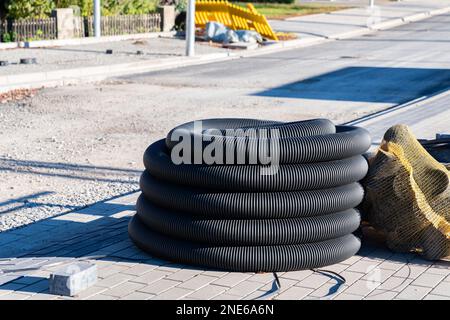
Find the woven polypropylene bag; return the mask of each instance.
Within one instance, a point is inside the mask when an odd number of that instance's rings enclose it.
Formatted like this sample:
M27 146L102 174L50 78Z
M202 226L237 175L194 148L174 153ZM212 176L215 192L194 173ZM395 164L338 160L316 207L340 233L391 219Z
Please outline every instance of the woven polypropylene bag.
M450 175L448 169L434 159L421 145L415 138L406 125L396 125L388 130L377 153L370 161L370 168L364 182L366 194L362 207L365 214L365 219L376 229L384 233L387 244L392 250L402 252L416 252L422 254L425 258L434 260L450 256Z

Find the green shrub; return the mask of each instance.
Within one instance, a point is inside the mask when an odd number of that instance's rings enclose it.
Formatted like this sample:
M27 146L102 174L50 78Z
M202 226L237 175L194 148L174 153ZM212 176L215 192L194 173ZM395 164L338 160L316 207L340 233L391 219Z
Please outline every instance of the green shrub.
M13 32L6 32L2 34L2 38L1 41L4 42L14 42L16 39L16 34Z
M7 7L7 17L16 19L23 18L43 18L47 17L51 14L51 10L54 8L55 4L52 0L10 0L10 1Z
M177 0L175 4L175 8L177 12L185 12L187 8L187 0Z
M9 4L6 6L8 18L41 18L50 16L52 8L79 8L80 15L85 16L93 15L93 0L9 0ZM158 4L160 0L101 0L102 11L102 15L138 14L143 14L155 12Z

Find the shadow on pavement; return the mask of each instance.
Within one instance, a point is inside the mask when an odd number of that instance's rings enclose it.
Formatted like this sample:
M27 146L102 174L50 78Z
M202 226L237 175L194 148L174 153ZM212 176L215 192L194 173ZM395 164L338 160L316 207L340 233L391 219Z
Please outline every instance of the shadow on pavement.
M263 91L254 94L258 96L285 98L318 100L387 103L399 104L441 91L450 87L450 69L403 68L385 67L359 66L357 67L347 67L306 79Z
M120 264L147 264L151 270L161 267L168 269L188 268L201 272L213 269L198 268L169 262L150 255L138 249L128 237L128 222L135 212L134 204L139 194L135 192L127 195L96 203L89 207L43 220L15 230L0 233L0 290L11 290L18 293L48 293L48 277L50 273L74 262L87 261L97 264L99 271L99 285L102 280L116 275L120 270ZM388 259L393 262L418 261L417 257L409 254L394 254L383 247L369 242L363 246L358 254L370 259ZM343 281L337 277L327 274L330 279L330 287L324 298L334 295L342 285ZM269 289L257 299L269 298L278 290L274 281ZM117 268L116 273L103 273L102 268ZM432 262L422 262L431 266ZM321 271L329 273L326 269Z

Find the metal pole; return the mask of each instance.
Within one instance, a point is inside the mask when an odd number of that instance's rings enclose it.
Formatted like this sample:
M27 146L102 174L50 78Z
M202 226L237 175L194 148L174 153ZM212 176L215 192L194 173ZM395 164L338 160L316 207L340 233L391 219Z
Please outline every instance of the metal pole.
M370 7L373 8L374 6L374 0L370 0Z
M195 0L188 0L188 4L186 16L186 55L189 56L194 56L195 54L195 47L194 49L195 41Z
M100 22L101 16L101 9L100 0L94 0L94 36L96 37L100 37L101 35L101 26Z

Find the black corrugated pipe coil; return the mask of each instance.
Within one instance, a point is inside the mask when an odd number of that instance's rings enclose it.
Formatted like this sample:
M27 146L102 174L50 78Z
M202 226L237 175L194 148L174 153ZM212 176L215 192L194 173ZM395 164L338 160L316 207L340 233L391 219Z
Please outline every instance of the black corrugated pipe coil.
M248 119L209 119L201 121L202 130L197 130L194 122L183 124L171 130L165 139L157 141L148 147L144 155L145 170L141 177L140 184L142 192L137 202L137 213L129 223L129 234L133 241L142 249L156 256L176 262L236 271L286 271L316 268L340 262L354 255L360 249L360 240L351 234L359 227L360 216L355 207L363 200L363 189L358 182L366 175L368 167L367 161L362 155L371 146L370 134L362 128L347 126L335 126L330 120L320 119L286 123ZM189 155L185 149L179 154L185 161L179 165L173 162L171 156L178 147L173 136L187 137L190 145L194 146L197 140L200 154L213 146L223 146L212 153L216 163L197 162L193 150ZM263 168L270 166L258 157L262 146L266 146L264 152L277 158L275 174L261 174ZM228 146L233 146L234 153L229 152Z

